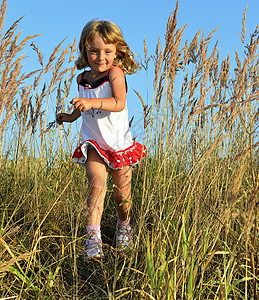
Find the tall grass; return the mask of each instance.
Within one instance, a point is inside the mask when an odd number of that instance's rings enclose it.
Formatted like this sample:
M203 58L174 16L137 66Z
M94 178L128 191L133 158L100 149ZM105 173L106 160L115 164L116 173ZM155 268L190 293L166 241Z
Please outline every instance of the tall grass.
M178 6L168 19L164 45L159 39L155 55L149 57L145 46L145 61L143 67L150 75L150 63L154 64L153 102L149 105L145 104L137 90L136 93L143 105L143 124L148 155L133 172L133 206L132 219L134 230L134 246L130 255L123 257L114 251L116 214L112 196L112 185L109 181L102 226L105 257L100 263L85 263L81 255L85 236L85 224L84 205L86 196L87 182L83 168L72 165L70 157L71 144L76 135L69 127L65 132L49 123L50 106L54 105L58 111L66 109L66 102L75 73L73 63L76 42L62 49L65 40L57 46L45 65L43 55L34 43L34 37L21 38L18 28L19 20L4 34L3 29L6 1L2 1L1 10L1 64L0 131L1 135L0 188L0 294L2 298L15 299L256 299L259 293L258 276L258 193L259 187L258 144L258 119L259 115L258 98L258 56L259 28L247 38L245 26L245 13L240 37L244 47L244 53L235 55L235 65L231 67L229 55L223 61L219 60L218 42L211 46L214 30L207 38L200 30L191 41L184 41L185 26L178 28L176 23ZM26 74L21 73L24 60L23 49L30 45L34 49L40 64L40 69Z

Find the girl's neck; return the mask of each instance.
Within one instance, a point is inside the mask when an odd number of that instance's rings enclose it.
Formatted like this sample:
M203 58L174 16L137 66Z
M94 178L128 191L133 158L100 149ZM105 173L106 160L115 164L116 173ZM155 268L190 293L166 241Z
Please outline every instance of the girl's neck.
M85 76L87 76L86 80L87 79L90 81L95 81L101 78L107 74L107 71L98 73L92 72L92 70L89 71L85 73L88 74Z

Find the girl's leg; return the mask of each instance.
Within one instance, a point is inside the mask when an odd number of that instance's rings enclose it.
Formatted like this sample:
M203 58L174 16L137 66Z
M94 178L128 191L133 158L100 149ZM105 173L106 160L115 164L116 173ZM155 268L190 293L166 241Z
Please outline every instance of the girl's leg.
M116 246L117 244L117 249L124 252L131 246L131 227L129 223L130 221L131 197L131 187L132 171L130 166L126 166L123 170L112 170L112 175L114 187L113 189L114 193L114 197L117 209L118 214L117 223L117 239Z
M107 168L103 160L98 154L96 150L92 149L88 151L88 158L86 162L86 171L89 185L87 203L87 234L84 253L85 259L94 259L99 258L103 256L101 234L100 226L103 210L104 200L107 188L106 184L107 178Z
M99 155L96 150L92 149L88 151L88 157L86 163L86 171L89 185L87 203L87 226L94 225L100 225L103 211L104 201L105 196L107 188L107 167L103 160Z
M119 220L123 221L127 221L128 220L130 216L131 202L131 187L132 171L131 166L126 166L122 169L115 170L111 170L111 174L112 176L114 187L113 186L114 199L115 201L118 214Z

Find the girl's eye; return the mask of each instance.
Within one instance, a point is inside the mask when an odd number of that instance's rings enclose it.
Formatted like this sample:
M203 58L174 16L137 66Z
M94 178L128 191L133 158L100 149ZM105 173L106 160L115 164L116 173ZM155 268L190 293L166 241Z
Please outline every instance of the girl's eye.
M91 53L96 54L97 52L97 50L92 50L94 49L90 50Z

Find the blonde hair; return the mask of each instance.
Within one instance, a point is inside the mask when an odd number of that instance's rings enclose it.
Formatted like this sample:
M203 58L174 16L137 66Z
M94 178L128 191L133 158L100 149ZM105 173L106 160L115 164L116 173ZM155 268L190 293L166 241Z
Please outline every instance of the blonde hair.
M78 58L75 62L76 67L80 70L86 67L89 67L89 63L87 58L87 54L86 50L90 49L89 43L91 43L96 36L100 36L103 40L105 44L115 44L117 52L118 52L113 64L117 66L121 67L124 73L131 74L136 73L140 68L139 63L135 60L133 52L130 49L128 45L124 40L122 32L119 27L115 24L109 21L103 20L92 20L85 25L82 31L79 43L79 48L80 54Z

